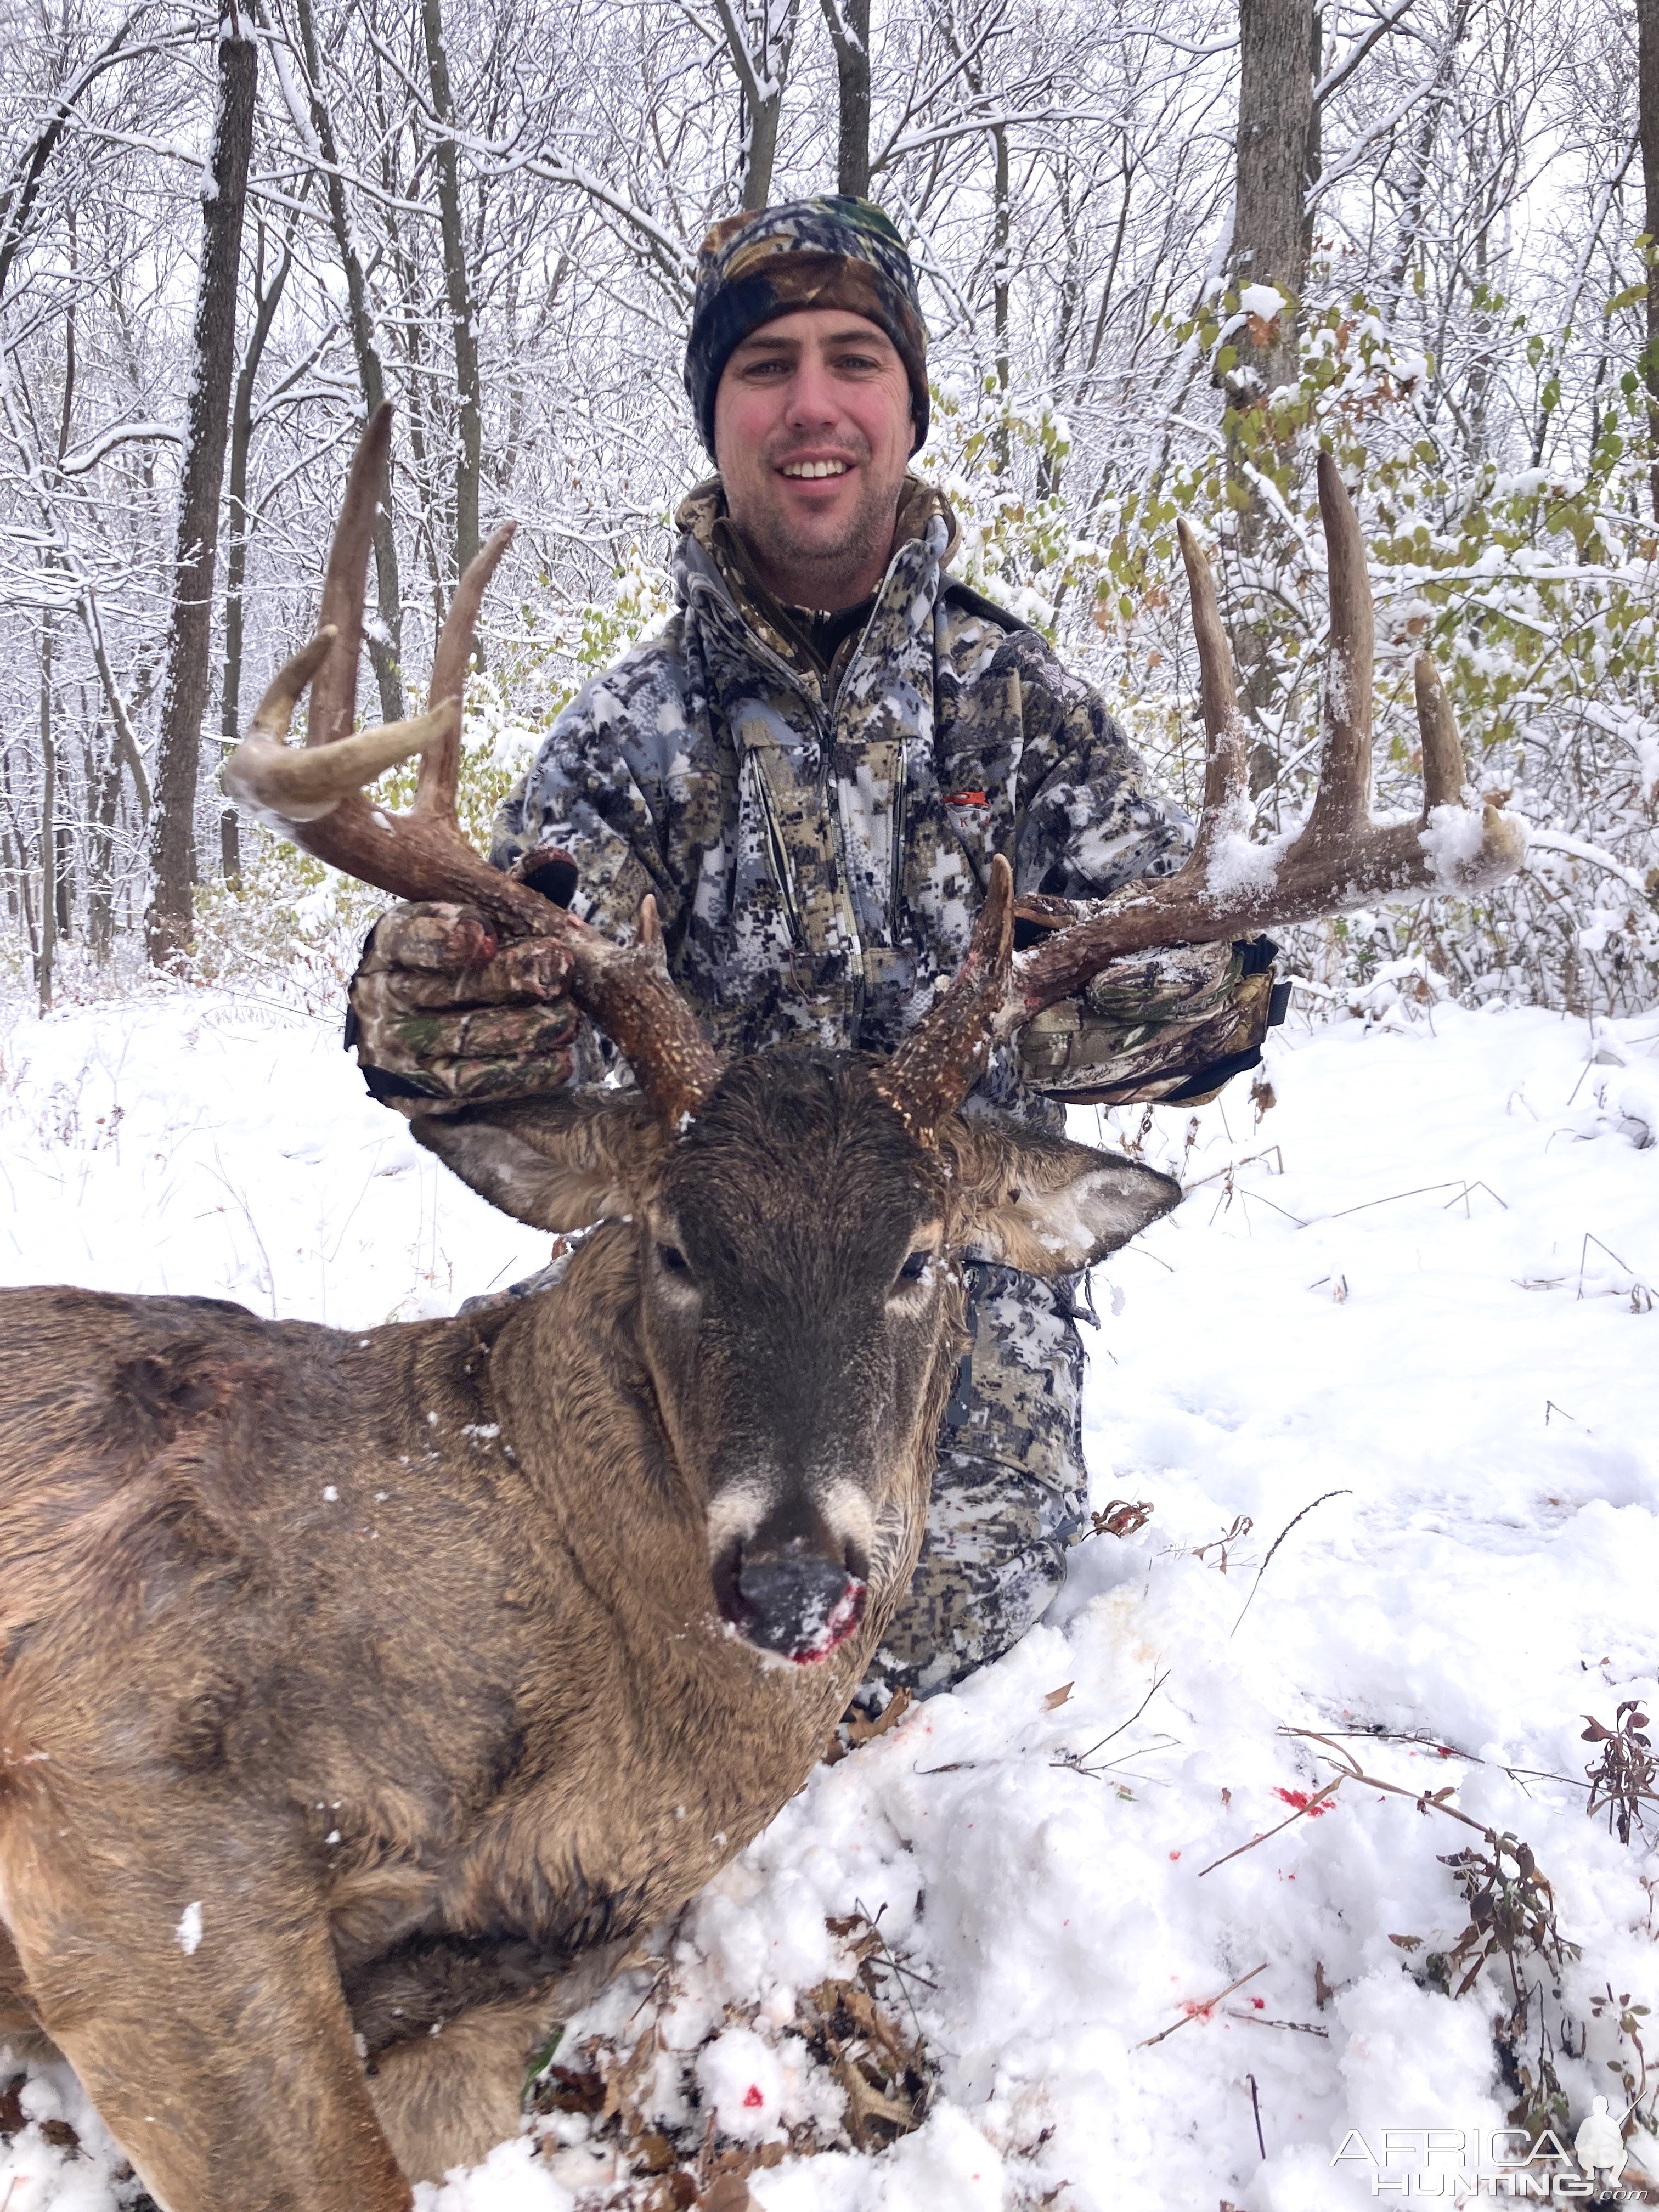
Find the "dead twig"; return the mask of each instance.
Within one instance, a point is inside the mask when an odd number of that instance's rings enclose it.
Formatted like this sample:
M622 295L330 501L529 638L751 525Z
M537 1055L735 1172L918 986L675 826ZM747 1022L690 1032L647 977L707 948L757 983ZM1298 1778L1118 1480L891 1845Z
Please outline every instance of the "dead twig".
M1051 1764L1082 1770L1088 1760L1138 1719L1169 1676L1168 1668L1158 1674L1140 1703L1130 1716L1087 1751L1080 1753L1065 1753Z
M1265 1970L1268 1962L1264 1961L1255 1969L1239 1978L1210 2000L1188 2002L1182 2017L1167 2028L1136 2045L1137 2049L1152 2047L1194 2019L1208 2019L1224 1999L1236 1992Z
M1263 2134L1257 2084L1252 2072L1246 2076L1249 2088L1260 2155L1265 2160L1267 2155Z
M1243 2008L1231 2007L1224 2008L1226 2017L1263 2027L1310 2035L1326 2039L1329 2039L1329 2029L1318 2024L1271 2019L1261 2013Z
M1322 1494L1303 1508L1281 1531L1270 1547L1259 1569L1230 1636L1235 1634L1249 1610L1261 1582L1279 1547L1297 1523L1318 1506L1337 1496L1352 1493L1349 1488L1343 1487Z
M1434 1194L1442 1188L1458 1189L1465 1187L1460 1179L1451 1179L1434 1185L1419 1187L1340 1210L1334 1213L1319 1218L1325 1220L1334 1220L1378 1206L1402 1200L1412 1196Z
M1220 1178L1236 1173L1244 1167L1271 1158L1277 1158L1279 1174L1282 1176L1285 1171L1281 1147L1275 1144L1256 1153L1230 1163L1205 1177L1188 1183L1185 1187L1189 1193Z
M1340 1776L1309 1798L1305 1804L1297 1807L1288 1817L1272 1828L1255 1836L1200 1870L1199 1879L1276 1835L1297 1820L1317 1814L1333 1799L1346 1777Z

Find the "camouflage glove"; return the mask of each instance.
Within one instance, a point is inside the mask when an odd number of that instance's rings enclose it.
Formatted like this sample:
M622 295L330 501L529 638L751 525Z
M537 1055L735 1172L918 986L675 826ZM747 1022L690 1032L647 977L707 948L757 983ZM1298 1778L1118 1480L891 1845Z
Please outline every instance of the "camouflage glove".
M398 906L375 924L350 985L344 1043L354 1046L371 1096L410 1115L444 1103L536 1097L564 1086L570 1079L580 1016L567 994L569 954L550 938L524 939L501 947L483 914L463 903L420 902Z
M1259 1063L1266 1030L1284 1019L1291 986L1273 981L1274 943L1259 938L1228 945L1157 949L1119 960L1092 980L1079 999L1061 1002L1036 1016L1020 1037L1018 1050L1023 1073L1036 1088L1072 1103L1203 1103L1215 1096L1231 1076Z

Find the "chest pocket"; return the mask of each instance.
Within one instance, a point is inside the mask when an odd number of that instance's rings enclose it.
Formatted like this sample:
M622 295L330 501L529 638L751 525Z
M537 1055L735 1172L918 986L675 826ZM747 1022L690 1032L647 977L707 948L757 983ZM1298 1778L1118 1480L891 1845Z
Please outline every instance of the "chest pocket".
M752 815L751 837L775 893L792 946L815 964L826 960L856 962L861 951L860 934L836 834L836 825L814 778L797 773L796 757L782 744L766 715L750 712L738 724L744 794Z
M902 744L884 748L895 767L890 781L866 773L856 789L841 776L822 789L817 779L799 774L796 759L762 714L740 717L738 730L746 826L744 842L763 869L767 888L787 937L794 990L821 1018L828 1016L847 1043L860 1042L866 1018L873 1018L883 1036L916 986L915 951L885 942L899 906L904 825ZM757 881L749 894L755 909L767 902ZM878 821L878 851L868 833Z

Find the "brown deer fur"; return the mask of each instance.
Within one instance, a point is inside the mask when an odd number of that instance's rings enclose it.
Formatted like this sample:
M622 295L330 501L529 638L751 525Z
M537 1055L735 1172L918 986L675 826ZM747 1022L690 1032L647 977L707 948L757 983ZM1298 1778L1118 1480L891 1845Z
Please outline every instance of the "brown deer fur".
M167 2212L403 2212L411 2182L475 2159L516 2127L523 2063L550 2023L756 1835L806 1778L906 1585L921 1537L937 1421L960 1339L960 1255L969 1247L1052 1273L1097 1258L1176 1201L1176 1186L1140 1167L989 1116L951 1120L932 1146L912 1137L862 1061L803 1050L738 1062L678 1138L626 1093L567 1097L418 1124L418 1133L522 1218L562 1230L605 1217L552 1289L474 1316L352 1332L257 1320L229 1304L45 1290L0 1292L0 2034L65 2057ZM715 1581L772 1547L868 1581L858 1628L824 1658L790 1664L721 1617Z

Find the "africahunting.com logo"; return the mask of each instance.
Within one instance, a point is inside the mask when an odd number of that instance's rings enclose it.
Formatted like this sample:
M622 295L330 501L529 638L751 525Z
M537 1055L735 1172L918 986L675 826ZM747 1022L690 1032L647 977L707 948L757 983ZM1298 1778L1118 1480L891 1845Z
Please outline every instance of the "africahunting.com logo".
M1394 2129L1374 2131L1374 2142L1351 2129L1331 2159L1332 2168L1356 2177L1368 2176L1371 2197L1465 2202L1482 2197L1550 2202L1574 2201L1612 2204L1651 2201L1648 2191L1621 2181L1629 2157L1618 2120L1609 2112L1607 2098L1598 2095L1568 2148L1550 2128L1535 2136L1517 2126L1487 2131L1450 2129Z

